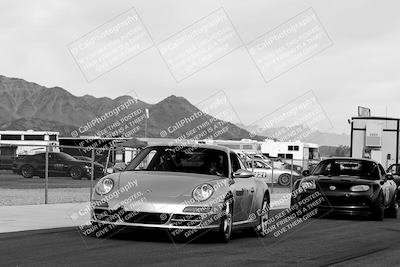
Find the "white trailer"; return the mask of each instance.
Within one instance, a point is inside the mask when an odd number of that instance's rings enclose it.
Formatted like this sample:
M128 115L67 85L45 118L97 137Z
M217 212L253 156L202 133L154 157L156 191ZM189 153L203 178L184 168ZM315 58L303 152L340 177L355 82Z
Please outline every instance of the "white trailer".
M59 142L58 138L59 136L59 132L47 131L38 131L29 130L25 131L0 131L0 150L12 147L14 150L15 156L21 155L34 154L45 151L45 146L48 145L55 147L50 147L49 151L59 152Z
M293 159L293 164L299 165L306 169L310 163L315 163L320 160L319 151L319 145L312 143L304 143L299 141L289 142L281 142L267 139L261 143L261 150L264 155L268 157L277 157L285 160L290 163Z

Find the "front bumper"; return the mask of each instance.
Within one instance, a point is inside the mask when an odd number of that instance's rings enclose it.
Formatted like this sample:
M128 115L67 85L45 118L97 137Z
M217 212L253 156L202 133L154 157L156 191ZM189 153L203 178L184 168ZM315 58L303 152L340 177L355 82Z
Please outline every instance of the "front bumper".
M136 210L128 210L121 206L112 208L105 205L101 207L98 206L93 208L91 216L93 222L112 225L133 227L148 228L173 229L194 229L198 230L207 229L214 229L219 228L222 214L221 208L217 206L210 207L178 205L165 205L162 207L155 208L157 205L150 203L144 203L141 207ZM188 207L198 211L200 207L201 212L185 212Z
M309 204L303 202L316 192L320 192L321 201L315 203L319 204L312 207L318 209L318 213L322 214L327 213L349 215L370 215L374 206L377 197L371 190L364 192L350 192L330 191L326 191L308 190L300 194L296 198L292 200L292 203L301 203L303 206Z

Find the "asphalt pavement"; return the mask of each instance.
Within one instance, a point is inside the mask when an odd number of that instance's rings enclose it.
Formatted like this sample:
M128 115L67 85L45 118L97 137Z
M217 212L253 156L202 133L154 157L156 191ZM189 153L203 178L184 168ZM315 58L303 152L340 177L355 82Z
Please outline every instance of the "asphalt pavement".
M0 234L0 266L7 266L172 266L331 266L400 266L400 219L386 219L382 222L370 221L363 218L333 217L321 219L310 219L277 237L271 234L264 238L257 237L245 232L237 232L228 244L218 243L210 232L187 244L184 240L172 241L167 233L161 231L129 230L123 230L108 238L83 237L77 228L61 228Z

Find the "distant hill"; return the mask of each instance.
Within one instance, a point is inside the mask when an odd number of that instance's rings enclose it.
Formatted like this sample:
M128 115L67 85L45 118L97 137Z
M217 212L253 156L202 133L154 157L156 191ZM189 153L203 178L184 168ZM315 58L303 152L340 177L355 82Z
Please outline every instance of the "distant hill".
M90 95L80 97L73 95L66 90L60 87L49 88L17 78L10 78L0 75L0 130L51 130L58 131L64 136L71 136L71 132L85 125L94 119L102 116L119 105L126 103L134 98L126 95L113 99L105 97L98 98ZM147 137L161 137L160 132L180 121L200 111L197 107L184 98L172 95L155 104L149 104L138 99L128 108L119 112L119 119L135 110L141 110L144 115L144 109L149 109L150 116L147 126ZM204 114L195 120L182 126L170 133L166 137L177 138L184 135L198 126L212 120L213 126L218 125L228 126L229 130L218 135L217 139L230 139L237 140L250 138L258 140L262 140L281 130L281 128L273 128L267 129L256 136L249 135L256 126L237 125L217 119L208 114ZM316 131L300 141L316 143L320 145L332 146L349 145L350 136L345 134L326 133ZM115 117L96 124L80 135L93 135L110 125ZM132 135L136 137L144 137L144 121L138 123L141 128ZM300 125L289 130L297 130L306 131L305 127Z
M341 146L350 144L350 136L346 134L326 133L327 132L314 131L307 135L300 141L304 142L315 143L321 146ZM301 125L300 125L289 128L285 127L275 128L268 128L258 134L265 136L274 136L274 133L284 132L288 132L308 133L309 129ZM243 127L251 132L258 128L256 125L247 126L239 125L239 126ZM295 141L297 140L292 140Z
M332 146L336 147L341 146L349 146L350 142L350 135L344 134L329 133L325 133L317 131L318 132L315 132L305 139L306 142L311 142L319 144L321 146Z
M319 152L321 157L349 157L350 155L350 147L348 146L320 146L319 148Z
M105 97L99 98L88 95L80 97L73 95L63 88L58 87L48 88L22 79L5 77L0 75L0 130L51 130L58 131L64 136L71 136L71 132L85 125L94 119L103 116L120 105L132 100L132 96L123 96L113 99ZM184 98L173 95L155 104L149 104L139 100L125 109L119 112L118 119L130 114L134 110L140 110L144 115L144 109L148 107L150 115L147 126L147 137L160 137L160 132L184 118L189 117L200 110ZM207 114L205 114L195 120L180 127L168 135L168 137L177 138L203 123L211 119L215 125L229 126L229 131L223 132L217 137L221 139L229 139L238 140L249 137L249 132L231 123L216 119ZM116 120L116 116L95 125L86 130L83 135L92 135L107 127ZM144 137L144 121L139 123L141 128L133 136ZM256 136L255 139L261 140L266 137Z

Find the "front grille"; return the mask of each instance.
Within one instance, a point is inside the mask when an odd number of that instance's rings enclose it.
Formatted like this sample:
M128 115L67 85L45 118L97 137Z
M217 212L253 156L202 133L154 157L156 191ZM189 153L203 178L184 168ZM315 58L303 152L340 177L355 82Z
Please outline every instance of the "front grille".
M336 191L350 191L351 186L355 185L352 183L345 182L341 182L329 180L327 179L325 182L322 178L321 180L317 182L318 187L324 191L333 191L329 189L331 188L329 187L334 186Z
M113 210L101 209L95 209L94 214L97 220L112 222L116 222L120 220L123 222L130 223L153 224L165 224L169 219L171 215L170 214L158 213L137 212L133 211L126 211L122 209Z
M178 214L174 214L171 219L171 223L175 226L196 226L200 224L202 220L202 217L199 215L192 215Z
M370 200L366 198L362 197L356 197L341 195L343 196L325 196L328 202L324 201L324 205L337 206L369 206L370 204Z
M137 212L133 211L125 211L121 217L121 220L128 223L132 223L153 224L164 224L169 220L170 216L170 214L160 213Z

